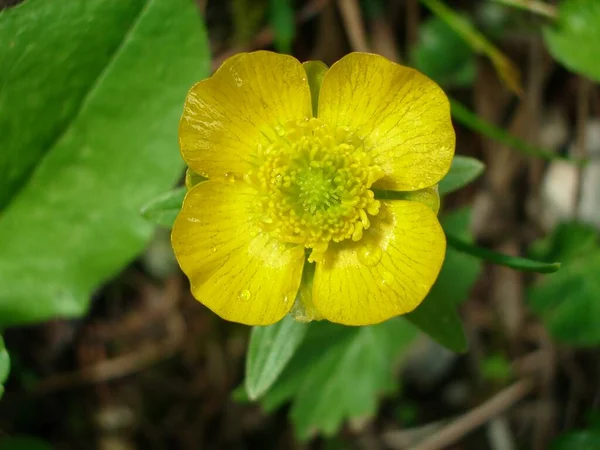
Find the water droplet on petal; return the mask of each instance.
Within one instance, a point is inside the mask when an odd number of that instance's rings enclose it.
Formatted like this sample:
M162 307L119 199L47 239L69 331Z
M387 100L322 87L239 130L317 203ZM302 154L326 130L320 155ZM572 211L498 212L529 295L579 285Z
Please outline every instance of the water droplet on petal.
M224 174L224 176L226 181L232 182L236 181L236 177L234 173L232 172L228 172Z
M212 247L211 251L214 253L217 251L217 247Z
M242 301L247 301L251 299L252 293L248 290L242 290L238 295L238 299Z
M383 285L391 285L394 281L394 276L391 272L387 271L385 271L381 274L382 278L381 283Z
M380 247L376 246L365 246L359 250L357 255L359 262L368 267L371 267L377 265L381 259L383 253Z

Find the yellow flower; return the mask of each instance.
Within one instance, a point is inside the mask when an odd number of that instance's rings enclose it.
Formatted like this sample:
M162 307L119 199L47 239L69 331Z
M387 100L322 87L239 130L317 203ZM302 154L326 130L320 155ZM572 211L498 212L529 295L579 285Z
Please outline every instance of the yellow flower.
M262 51L231 56L211 78L197 83L188 93L179 129L182 156L192 171L209 179L190 188L172 232L172 242L178 262L190 280L192 292L197 299L225 319L251 325L267 325L278 321L291 311L298 320L324 319L347 325L374 324L413 310L423 300L437 277L445 255L445 236L436 216L439 205L437 184L449 170L456 143L447 98L437 85L419 72L372 54L352 53L328 68L321 62L300 63L293 57Z

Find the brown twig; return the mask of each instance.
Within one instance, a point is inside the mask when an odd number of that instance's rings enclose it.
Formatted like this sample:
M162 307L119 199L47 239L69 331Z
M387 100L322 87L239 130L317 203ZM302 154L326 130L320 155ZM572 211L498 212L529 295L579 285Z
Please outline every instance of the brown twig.
M180 313L172 313L166 321L168 336L164 342L134 351L126 355L103 361L90 367L85 367L76 371L59 374L43 380L33 388L33 394L44 394L49 392L86 384L100 383L133 374L173 355L178 351L183 340L185 326Z
M213 58L212 67L213 71L219 68L226 59L238 53L255 50L266 47L272 43L274 39L274 34L271 27L266 27L257 34L251 43L244 45L233 47L226 51L218 55ZM309 20L315 16L328 4L330 0L312 0L305 5L296 15L296 23L303 23Z
M337 4L341 14L343 23L346 30L351 47L354 51L369 52L369 46L366 35L365 27L361 16L361 12L357 0L338 0Z
M496 417L522 399L532 391L535 385L533 379L525 378L508 387L493 397L483 404L473 409L467 413L440 430L439 432L412 448L412 450L437 450L444 449L467 434Z

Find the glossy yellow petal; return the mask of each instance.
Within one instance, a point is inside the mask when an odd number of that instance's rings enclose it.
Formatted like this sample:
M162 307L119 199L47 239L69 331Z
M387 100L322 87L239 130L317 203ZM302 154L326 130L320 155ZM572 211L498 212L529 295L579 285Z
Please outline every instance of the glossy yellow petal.
M257 194L253 188L242 182L229 183L209 180L197 185L189 191L185 198L182 209L175 222L172 233L172 243L178 263L190 280L192 292L197 299L224 319L250 325L267 325L278 321L292 308L301 279L304 260L304 250L303 246L281 244L262 231L257 222Z
M419 202L395 200L383 201L380 213L373 219L372 224L359 242L343 242L329 247L323 260L317 263L313 289L313 303L320 314L327 320L347 325L367 325L382 322L392 317L412 311L425 297L438 276L444 258L446 244L444 232L435 214L430 208Z
M255 167L259 144L266 147L277 135L277 127L293 121L311 117L311 96L306 74L300 62L293 57L265 51L238 54L225 61L213 76L196 84L188 93L179 130L179 139L182 156L193 171L211 179L241 176Z
M404 200L420 202L428 206L434 213L438 214L441 202L439 194L438 185L436 185L423 189L415 191L376 191L375 195L377 199L396 200Z
M325 75L321 88L319 100L319 118L332 126L346 127L364 141L365 145L374 154L374 162L384 171L385 176L374 184L375 188L408 191L422 189L436 184L449 170L455 147L455 134L452 126L448 99L439 86L418 71L394 63L379 55L353 52L332 65Z
M307 75L311 93L312 108L313 114L316 117L318 113L318 104L319 94L324 76L328 69L328 66L324 63L320 61L308 61L303 63L303 67Z

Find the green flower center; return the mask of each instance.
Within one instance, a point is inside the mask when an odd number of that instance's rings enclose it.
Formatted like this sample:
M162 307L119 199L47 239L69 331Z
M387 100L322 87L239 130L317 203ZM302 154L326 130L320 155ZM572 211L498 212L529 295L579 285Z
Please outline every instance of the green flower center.
M262 226L283 242L297 243L313 249L310 259L315 260L324 252L331 241L338 242L347 239L360 240L364 230L370 227L369 217L378 214L380 205L371 188L372 184L383 176L381 169L374 164L361 140L355 138L345 129L332 130L318 119L313 119L292 123L277 129L279 138L265 148L261 146L258 150L260 166L255 174L250 174L248 178L261 191Z

